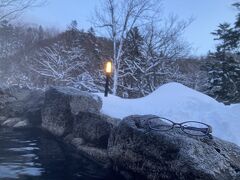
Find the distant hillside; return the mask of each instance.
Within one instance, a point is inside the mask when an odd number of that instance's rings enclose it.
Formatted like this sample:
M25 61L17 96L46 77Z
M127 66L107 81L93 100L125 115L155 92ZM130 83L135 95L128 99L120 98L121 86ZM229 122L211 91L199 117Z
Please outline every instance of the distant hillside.
M105 84L105 76L103 70L105 61L111 59L113 54L112 41L107 38L96 36L93 30L86 32L75 29L69 29L61 33L52 33L40 27L22 27L10 25L5 23L0 26L0 64L0 81L2 85L12 85L27 86L31 88L45 88L51 85L58 85L71 86L85 91L96 92L103 92ZM150 49L146 49L146 45L143 37L139 40L130 39L135 36L127 39L124 45L128 48L123 56L124 60L122 66L124 70L120 79L118 95L122 97L134 98L144 96L155 90L159 86L165 83L172 82L178 82L201 92L208 93L208 74L205 67L207 59L200 60L193 58L186 57L180 58L170 58L157 51L148 55Z

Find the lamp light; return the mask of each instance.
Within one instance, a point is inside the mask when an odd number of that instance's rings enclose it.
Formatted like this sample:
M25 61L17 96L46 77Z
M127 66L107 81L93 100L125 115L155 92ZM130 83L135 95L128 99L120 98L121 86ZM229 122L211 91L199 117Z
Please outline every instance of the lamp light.
M108 96L109 86L109 80L112 73L112 61L107 61L105 65L106 80L105 89L105 95L103 96L107 97Z
M105 70L106 74L111 74L112 72L112 62L111 61L107 61L105 66Z

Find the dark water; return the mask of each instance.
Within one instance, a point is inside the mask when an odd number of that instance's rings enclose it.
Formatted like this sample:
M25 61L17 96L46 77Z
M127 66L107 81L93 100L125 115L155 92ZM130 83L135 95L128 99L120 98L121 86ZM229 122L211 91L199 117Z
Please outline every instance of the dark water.
M89 160L75 153L71 153L58 142L56 141L50 136L44 133L37 129L27 130L21 130L14 131L12 130L0 129L0 180L11 180L15 179L20 180L106 180L117 180L122 178L118 175L109 170L104 169L100 166Z

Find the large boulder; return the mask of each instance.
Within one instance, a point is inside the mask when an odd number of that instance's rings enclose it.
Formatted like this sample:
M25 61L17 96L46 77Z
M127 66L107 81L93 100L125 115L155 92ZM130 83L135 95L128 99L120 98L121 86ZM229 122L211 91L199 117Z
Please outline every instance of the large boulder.
M30 95L33 90L30 89L26 87L20 87L15 85L15 86L8 87L2 88L1 88L4 93L9 95L13 97L18 100L23 100Z
M15 87L4 88L0 89L0 115L6 117L7 119L10 118L22 118L27 119L29 123L27 124L32 125L40 125L41 123L41 109L43 104L44 96L44 92L40 90L35 90L26 88L22 88L14 86Z
M0 113L2 114L3 111L6 106L7 103L11 102L16 101L16 97L15 97L8 92L7 92L6 88L1 87L0 90Z
M68 144L70 144L76 148L78 152L79 152L89 158L105 166L110 166L111 164L107 151L108 144L108 140L113 129L113 128L117 126L119 122L119 119L112 118L108 116L102 114L98 114L89 112L80 112L78 115L74 115L73 128L73 132L64 137L64 141Z
M240 179L240 149L237 145L215 138L211 139L207 137L199 138L187 135L178 128L175 128L167 132L153 131L149 131L146 121L150 116L131 116L126 118L113 130L109 140L108 149L108 154L115 166L126 171L130 171L137 174L142 178L158 180L158 179L175 180L226 180L235 180Z
M92 113L86 112L82 112L80 113L74 117L73 129L73 133L74 137L80 137L87 141L88 142L94 144L94 146L107 149L108 141L111 132L114 127L116 127L119 121L110 117L105 115Z
M67 87L51 87L46 91L45 96L44 105L42 111L42 127L47 130L53 134L57 136L64 136L72 132L73 124L73 119L74 115L76 115L80 112L84 112L99 113L102 106L102 101L98 96L85 92L80 91L73 88Z
M72 135L69 135L64 138L64 139L66 143L73 145L77 150L79 152L83 155L84 155L90 159L101 164L105 166L105 167L111 165L110 160L108 156L107 150L106 148L102 148L96 147L92 144L91 144L87 141L81 138L78 138L68 137Z

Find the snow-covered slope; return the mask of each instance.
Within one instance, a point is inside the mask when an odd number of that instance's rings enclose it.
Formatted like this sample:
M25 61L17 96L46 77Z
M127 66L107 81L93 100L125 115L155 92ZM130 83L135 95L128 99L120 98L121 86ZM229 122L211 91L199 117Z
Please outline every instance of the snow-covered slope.
M150 114L157 115L163 117L168 118L176 122L180 122L192 120L197 121L204 122L211 125L213 128L213 134L218 137L235 143L240 145L240 104L230 105L232 106L226 106L223 104L206 95L191 89L181 84L177 83L169 83L160 87L155 91L149 95L145 97L136 99L123 99L115 96L109 95L108 97L104 97L103 94L97 94L102 98L103 102L102 113L118 118L122 118L131 115L143 115Z

